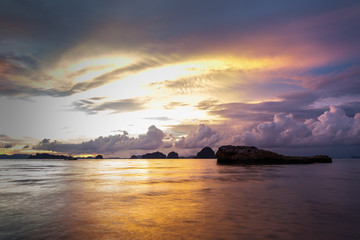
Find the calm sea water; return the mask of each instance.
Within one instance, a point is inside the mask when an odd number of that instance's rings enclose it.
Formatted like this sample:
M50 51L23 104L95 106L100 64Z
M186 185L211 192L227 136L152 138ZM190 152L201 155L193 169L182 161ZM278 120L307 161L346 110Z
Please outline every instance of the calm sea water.
M333 164L253 166L220 166L212 159L146 160L117 160L106 159L73 161L51 160L0 160L0 239L288 239L328 239L360 239L360 160L350 159L335 159Z

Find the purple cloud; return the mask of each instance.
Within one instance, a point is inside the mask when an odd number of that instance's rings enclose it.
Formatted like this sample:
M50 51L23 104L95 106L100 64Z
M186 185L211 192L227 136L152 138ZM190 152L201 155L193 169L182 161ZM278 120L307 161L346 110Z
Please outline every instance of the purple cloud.
M57 141L51 141L47 139L42 140L39 144L33 147L33 149L39 150L56 151L54 152L73 154L101 154L110 155L122 150L155 150L162 147L164 148L169 147L169 143L164 143L163 141L166 135L159 129L154 126L149 126L147 134L139 135L137 138L133 137L129 137L127 132L125 130L122 134L112 135L105 137L99 137L94 140L87 141L77 144L64 143Z
M220 134L218 132L203 124L200 124L194 132L190 132L186 137L183 137L178 141L175 144L176 147L181 149L185 149L202 148L206 146L212 146L221 140Z
M264 147L281 147L318 146L326 146L334 144L341 145L360 145L360 113L357 113L353 118L346 115L344 110L338 107L331 106L329 111L326 111L316 119L309 119L305 121L297 121L292 114L279 113L274 115L273 121L260 123L256 127L249 131L247 131L234 137L232 143L238 145L254 145Z
M139 136L133 143L130 147L130 149L134 149L151 150L157 149L163 146L163 140L165 136L165 135L162 131L154 126L150 126L147 133Z

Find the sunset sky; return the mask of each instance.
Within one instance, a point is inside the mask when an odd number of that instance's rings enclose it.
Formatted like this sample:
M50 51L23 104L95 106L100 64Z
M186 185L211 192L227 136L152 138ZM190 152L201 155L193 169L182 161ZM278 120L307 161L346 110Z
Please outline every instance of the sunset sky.
M286 154L299 155L327 154L334 157L349 157L360 153L360 1L306 1L222 1L200 0L196 1L178 0L103 1L97 0L58 1L38 0L10 0L0 2L0 151L4 154L46 152L76 155L87 154L102 154L106 157L125 157L159 150L164 153L175 151L184 156L196 154L202 147L209 146L215 150L222 145L252 145Z

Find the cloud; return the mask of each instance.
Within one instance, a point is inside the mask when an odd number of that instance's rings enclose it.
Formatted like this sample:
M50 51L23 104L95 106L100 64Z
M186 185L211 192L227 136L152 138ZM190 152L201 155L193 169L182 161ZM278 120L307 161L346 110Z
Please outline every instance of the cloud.
M82 142L77 144L67 143L63 143L59 141L51 141L50 139L46 139L42 140L39 144L33 147L33 149L40 150L55 151L55 152L71 154L98 154L111 155L123 150L155 150L161 148L165 148L169 147L169 143L163 141L167 135L154 126L150 126L146 134L139 135L138 137L129 137L127 132L124 130L122 134L112 135L105 137L99 137L93 140L87 141Z
M61 70L65 76L61 77L61 79L49 74L41 65L42 64L30 56L25 55L19 56L13 56L14 54L1 55L1 50L0 52L0 93L7 96L38 95L46 95L58 97L68 96L102 86L114 81L150 68L161 66L161 65L170 63L175 60L171 56L163 57L152 57L128 65L105 73L87 81L75 83L74 80L77 76L82 75L90 71L103 68L100 66L87 68L67 74L65 70Z
M23 144L24 144L25 140L17 139L15 139L4 134L0 134L0 147L3 148L10 148L14 146L14 145Z
M174 119L164 116L162 117L152 117L144 118L145 119L152 120L165 121L169 121Z
M319 97L335 97L353 95L359 95L360 89L359 81L360 77L360 65L356 65L354 66L346 67L333 70L333 69L329 72L324 73L320 74L309 73L299 77L302 81L305 87L310 89L317 90Z
M197 1L196 3L185 1L170 3L166 1L151 2L147 1L125 2L121 1L105 4L92 0L80 0L71 4L65 1L49 4L45 1L30 2L22 1L6 1L0 11L0 25L4 27L1 32L0 55L13 55L11 67L7 70L8 74L0 76L0 93L9 96L32 95L68 96L101 86L129 75L151 68L191 59L195 56L214 55L233 55L257 60L265 56L276 60L276 56L291 55L287 67L293 69L295 64L312 68L315 63L323 64L334 59L343 59L359 55L358 40L359 5L354 2L330 2L326 1L290 3L286 0L265 8L259 8L259 3L244 3L240 1L232 1L226 4L222 4L215 1ZM65 78L56 79L49 73L53 70L65 72L61 67L72 56L83 58L116 53L127 55L139 59L144 59L110 71L84 82L74 82L74 77L82 72L69 73ZM211 85L208 80L211 76L202 76L165 82L163 86L179 94L198 92L206 85Z
M154 87L158 90L162 90L166 92L170 92L175 95L191 94L192 93L201 91L203 86L205 85L204 80L198 76L192 76L190 77L182 78L174 80L166 80L162 82L158 82L152 83L149 84L149 87Z
M98 101L102 100L104 98L91 98L89 99L85 99L76 101L72 104L75 110L79 111L83 111L89 114L96 114L103 111L112 111L113 113L130 112L139 110L144 109L144 101L143 101L139 99L125 99L110 101L102 102L98 103Z
M1 95L12 96L16 96L22 93L38 93L41 91L37 88L31 85L32 78L36 78L37 84L40 85L44 83L46 77L39 69L39 62L34 58L28 55L22 54L0 53L0 91Z
M201 110L216 110L218 106L219 101L214 99L207 99L209 100L205 100L198 103L195 107Z
M165 136L165 134L159 129L154 126L150 126L147 133L143 135L139 135L139 136L136 140L135 138L134 144L129 148L131 149L135 149L152 150L160 148L163 144L163 140Z
M215 66L217 67L198 68L200 69L193 68L199 72L195 71L192 75L178 78L171 80L167 80L160 82L153 82L147 86L156 88L158 91L162 90L167 93L171 93L173 95L177 95L207 93L214 93L225 92L230 89L229 82L238 82L240 78L239 75L243 74L243 70L235 67L229 68L226 66Z
M208 110L208 114L219 116L228 119L229 121L252 122L266 121L271 120L275 112L283 112L289 114L294 114L296 117L304 120L308 118L316 118L324 112L325 108L319 107L317 108L310 106L318 100L318 96L312 92L304 91L294 93L281 96L279 100L272 100L255 103L245 103L239 102L221 103L211 100L207 100L199 103L197 107L202 110Z
M171 102L167 104L162 108L167 109L174 109L178 107L188 106L190 104L188 104L181 102Z
M341 145L360 145L360 113L357 113L353 118L346 115L344 110L335 106L331 106L329 111L326 111L316 119L309 119L305 121L297 121L292 114L279 113L274 115L273 121L260 123L256 127L249 131L247 131L235 136L232 143L238 145L254 145L264 147L298 147L305 146L309 147L318 146Z
M313 120L309 120L304 123L311 129L312 133L312 139L315 144L331 143L343 145L344 144L360 144L360 113L355 114L353 118L346 115L344 110L335 106L331 106L329 111L327 111L322 115L318 118L318 121Z
M185 149L202 148L206 146L213 146L218 142L221 140L220 134L218 132L203 124L201 124L194 130L196 131L191 132L185 137L183 137L178 141L175 144L176 147L181 149Z
M79 92L83 92L88 90L102 86L114 81L116 81L128 76L148 69L157 67L174 62L177 57L167 56L156 56L148 57L138 62L132 63L123 67L118 68L107 72L90 80L73 84L73 86L64 91L58 93L65 96L74 94Z

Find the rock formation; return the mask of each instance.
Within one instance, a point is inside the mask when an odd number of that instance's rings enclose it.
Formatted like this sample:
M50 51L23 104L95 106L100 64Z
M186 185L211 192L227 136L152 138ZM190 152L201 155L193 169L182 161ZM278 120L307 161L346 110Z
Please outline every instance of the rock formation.
M157 152L149 153L142 155L142 157L140 158L145 159L165 159L166 157L166 155L158 151Z
M177 153L173 151L169 153L168 154L167 158L170 159L178 159L179 157L178 153Z
M201 159L205 159L216 158L215 152L209 147L205 147L199 152L198 152L195 158Z
M133 155L129 158L132 159L136 159L139 158L135 155Z
M102 155L98 155L94 158L97 159L103 159L103 156Z
M216 154L218 164L300 164L323 163L331 163L332 159L329 157L324 155L320 155L308 157L304 157L286 156L273 152L257 148L253 146L234 146L228 145L226 146L221 146L218 150Z

